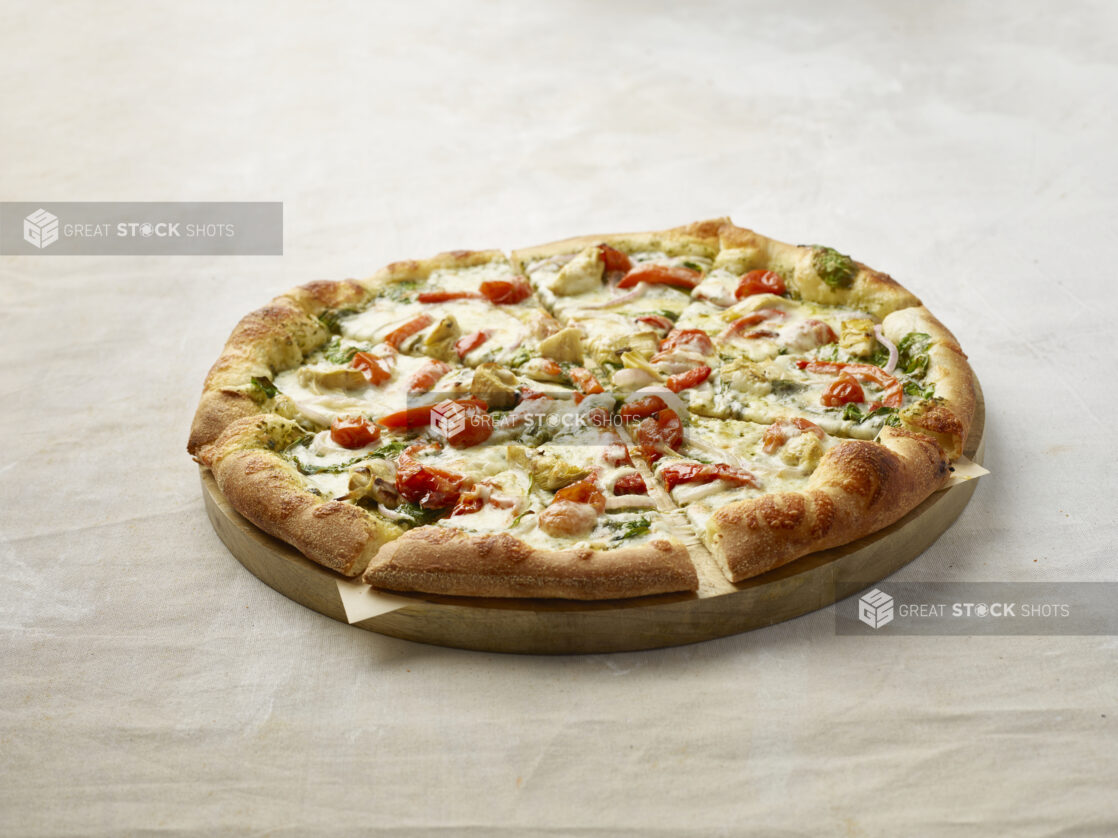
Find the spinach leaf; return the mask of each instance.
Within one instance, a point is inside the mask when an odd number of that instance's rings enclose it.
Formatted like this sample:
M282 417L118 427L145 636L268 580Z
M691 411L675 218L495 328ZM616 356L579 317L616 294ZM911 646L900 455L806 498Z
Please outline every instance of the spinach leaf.
M928 334L919 332L909 332L897 343L898 353L898 367L911 376L918 379L922 379L926 373L929 363L928 351L932 340Z
M258 377L254 376L251 380L252 385L262 394L264 398L273 398L277 395L278 391L270 378L266 377Z
M648 518L643 517L625 521L611 520L606 520L605 526L614 533L612 540L617 541L624 540L644 535L650 532L651 527L651 523Z

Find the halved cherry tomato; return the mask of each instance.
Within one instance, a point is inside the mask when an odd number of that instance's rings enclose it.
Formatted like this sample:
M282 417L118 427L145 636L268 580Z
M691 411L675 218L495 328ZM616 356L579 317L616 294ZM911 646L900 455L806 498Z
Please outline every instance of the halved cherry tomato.
M836 379L830 383L821 396L821 403L828 407L837 407L848 403L865 401L864 391L855 378L850 373L843 371Z
M656 416L644 419L636 429L635 438L641 449L643 456L650 462L654 462L664 455L657 449L657 445L665 445L676 451L683 441L683 429L682 422L677 414L671 408L664 408Z
M441 378L451 370L450 365L440 360L430 359L410 378L408 391L410 395L414 395L429 392Z
M363 416L339 416L333 421L330 431L331 439L340 446L349 449L355 449L362 448L378 440L381 432L379 428Z
M455 344L455 350L459 358L463 358L470 352L482 345L489 338L489 331L482 330L465 336L459 339Z
M666 408L668 404L658 395L649 395L638 399L634 400L623 405L618 412L620 417L626 421L650 416Z
M638 473L634 472L622 476L618 478L614 485L613 493L615 496L620 495L643 495L647 494L647 487L642 476Z
M802 338L807 335L815 346L821 346L838 341L838 337L829 325L817 319L808 319L799 324L790 340L793 345L797 345L797 349L804 350L810 347L803 343Z
M520 303L531 295L531 288L527 280L520 276L516 276L506 280L491 280L483 281L480 285L481 294L492 303L499 305Z
M899 408L903 403L903 388L900 381L880 368L869 364L815 361L811 360L800 360L795 362L798 368L816 373L839 374L845 371L863 382L872 382L883 389L881 404L888 407Z
M379 418L377 422L384 427L391 429L413 428L422 427L430 424L432 411L437 405L432 404L409 408ZM458 404L475 407L483 412L489 408L484 401L477 399L460 399L452 401Z
M383 341L396 349L406 340L429 326L434 322L434 318L429 314L424 313L414 318L391 332L384 337Z
M665 384L667 388L673 392L678 393L686 389L692 388L701 384L708 379L712 372L711 367L703 365L693 368L682 373L667 377Z
M579 389L583 394L590 395L603 393L604 389L594 376L587 369L580 367L572 367L569 371L569 375L572 381Z
M681 348L705 355L713 354L714 346L709 335L704 331L696 329L675 329L665 338L659 344L660 353L666 353L677 348Z
M417 295L418 302L426 304L435 303L440 303L465 299L481 299L482 295L477 292L461 291L436 290L432 291L422 292Z
M680 266L667 266L644 263L632 268L618 283L618 289L625 289L633 287L640 282L645 282L651 284L663 284L690 290L697 286L701 280L702 276L701 272Z
M635 318L637 322L646 324L659 331L669 332L674 326L673 322L668 318L661 315L650 314L648 315L642 315Z
M364 352L357 352L351 362L351 366L361 371L366 379L371 385L378 386L391 378L391 371L389 363L386 359L377 357Z
M492 417L482 408L471 405L461 408L464 412L453 422L445 435L447 443L455 448L466 448L476 446L489 439L492 434L494 425Z
M461 494L451 513L451 517L455 516L474 513L480 510L484 506L484 502L476 489L471 489Z
M782 318L786 316L786 312L776 309L760 309L734 321L730 325L722 334L722 337L727 337L744 332L745 330L768 320L776 318Z
M748 485L759 488L760 484L756 477L750 472L738 467L723 463L711 464L685 463L672 463L659 470L659 475L670 492L677 485L694 483L705 484L719 479L737 486Z
M592 477L588 477L558 490L555 495L554 501L566 501L590 504L600 513L604 511L605 505L605 498Z
M629 272L631 269L631 261L626 254L608 245L603 244L598 246L603 260L605 272Z
M602 457L605 462L616 467L627 465L631 466L632 462L627 447L619 442L608 444L603 450Z
M782 296L787 292L786 286L780 275L772 271L762 270L754 270L742 275L734 295L739 300L757 294L767 293Z
M823 429L806 419L797 417L795 418L778 420L770 425L764 432L763 441L763 451L767 454L773 454L791 438L802 433L812 433L822 440L825 436Z
M395 484L397 490L404 499L427 509L442 509L453 506L457 503L462 490L468 485L469 479L465 476L434 467L424 466L411 455L416 446L402 452L397 459L397 467Z

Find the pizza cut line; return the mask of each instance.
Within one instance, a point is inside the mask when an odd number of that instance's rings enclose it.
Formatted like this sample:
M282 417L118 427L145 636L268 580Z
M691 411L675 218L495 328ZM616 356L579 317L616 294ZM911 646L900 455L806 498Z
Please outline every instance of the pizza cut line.
M728 581L740 582L813 552L848 543L900 519L943 484L965 443L976 403L972 372L955 337L900 284L828 247L787 245L717 219L653 233L584 237L516 251L454 251L426 260L393 263L367 280L321 281L295 288L240 321L207 377L187 447L239 514L327 568L382 589L457 596L612 599L699 590L698 551L707 551Z

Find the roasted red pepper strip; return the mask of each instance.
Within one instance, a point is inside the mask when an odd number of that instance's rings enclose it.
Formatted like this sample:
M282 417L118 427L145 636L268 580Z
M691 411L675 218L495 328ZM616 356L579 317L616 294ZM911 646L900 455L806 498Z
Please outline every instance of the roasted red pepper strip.
M599 246L604 266L605 272L629 272L632 266L629 257L624 253L608 245L603 244Z
M451 370L450 365L442 361L430 358L412 377L409 382L409 394L414 395L429 392L442 377Z
M678 393L686 389L692 388L701 384L708 379L712 372L710 367L705 365L696 367L682 373L670 376L666 380L665 384L667 388L673 392Z
M395 483L397 491L408 501L426 509L442 509L456 505L463 489L467 487L469 480L466 476L421 464L411 455L424 446L413 446L399 455Z
M647 495L647 487L643 479L639 473L633 472L620 477L615 481L613 492L614 496L623 495Z
M678 450L683 441L683 425L677 413L669 408L665 408L654 417L645 418L638 426L634 435L637 442L640 446L642 455L650 462L654 462L664 455L658 450L658 446L665 445L674 450Z
M527 280L519 276L506 280L491 280L483 281L480 285L481 294L492 303L499 305L514 304L521 302L531 296L531 288Z
M489 331L482 330L465 336L459 339L455 344L455 350L459 358L463 358L470 352L482 345L489 338Z
M420 292L417 297L418 302L426 304L435 303L440 303L465 299L481 299L482 295L479 292L435 290L436 291Z
M389 364L385 359L374 356L364 352L359 352L354 355L350 365L362 372L368 382L374 386L378 386L391 378L391 369Z
M432 411L436 405L432 404L409 408L395 413L389 414L377 420L378 424L390 429L413 428L422 427L430 424ZM477 399L460 399L452 401L465 406L473 406L483 411L487 411L487 406L484 401Z
M702 278L701 272L680 266L667 266L644 263L632 268L618 283L618 289L632 288L640 282L645 282L651 284L663 284L690 290L697 286Z
M435 321L431 315L424 313L414 318L386 335L383 340L397 350L404 341L431 325Z
M572 367L569 371L569 375L572 381L579 389L583 394L590 395L603 393L604 389L594 376L587 369L580 367Z
M713 342L706 332L696 329L675 329L659 343L659 354L665 354L675 349L680 348L697 352L703 355L713 354L714 350Z

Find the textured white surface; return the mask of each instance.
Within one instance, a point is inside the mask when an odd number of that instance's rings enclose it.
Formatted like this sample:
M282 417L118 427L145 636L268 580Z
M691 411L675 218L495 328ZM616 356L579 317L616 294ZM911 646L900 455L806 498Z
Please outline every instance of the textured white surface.
M654 228L725 213L778 239L827 242L905 281L957 332L982 379L988 406L987 476L960 521L900 579L1115 580L1114 346L1118 11L1113 4L765 4L568 2L392 5L11 4L0 9L0 200L284 200L286 255L254 258L0 258L4 431L0 448L0 833L119 835L161 831L250 834L511 834L546 825L552 834L1112 835L1118 833L1118 638L835 638L829 612L698 646L638 654L547 659L479 654L414 645L357 631L305 610L257 582L228 555L207 524L184 438L203 375L238 316L299 281L365 274L387 261L457 247L517 246L585 232Z

